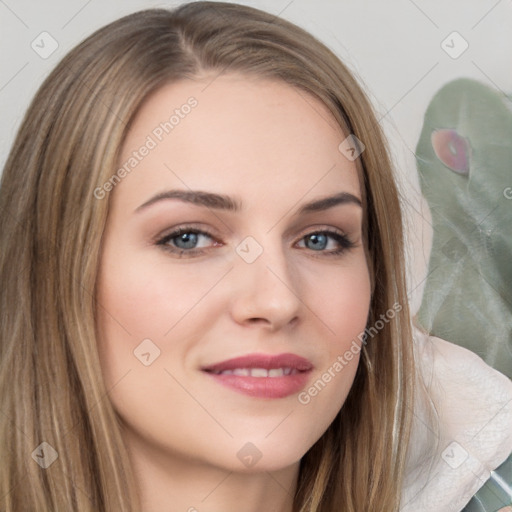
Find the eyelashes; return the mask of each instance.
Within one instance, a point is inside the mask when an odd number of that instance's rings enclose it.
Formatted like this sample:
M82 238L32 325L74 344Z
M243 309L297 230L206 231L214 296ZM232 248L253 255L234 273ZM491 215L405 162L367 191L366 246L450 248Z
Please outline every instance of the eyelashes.
M204 254L212 249L223 245L209 232L189 226L182 226L172 232L157 240L155 244L164 250L178 257L190 257L199 256ZM340 256L357 245L344 234L331 229L326 228L312 231L301 237L297 243L305 241L311 242L318 247L323 247L319 250L315 249L311 249L307 247L300 249L310 252L315 257L329 257ZM214 240L213 246L201 247L189 247L197 244L201 238L205 238ZM334 241L337 247L326 252L324 245L328 246L330 241ZM175 244L181 244L181 247Z

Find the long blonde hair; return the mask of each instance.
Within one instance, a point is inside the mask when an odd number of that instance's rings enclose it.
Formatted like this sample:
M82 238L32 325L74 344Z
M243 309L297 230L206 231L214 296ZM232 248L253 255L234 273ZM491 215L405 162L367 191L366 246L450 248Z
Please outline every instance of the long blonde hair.
M401 209L386 144L367 97L343 63L319 41L298 26L254 8L219 2L194 2L173 10L153 9L131 14L100 29L67 54L39 89L26 114L3 171L0 193L0 278L2 283L0 337L0 507L4 512L64 510L137 512L140 508L135 481L115 413L102 380L97 349L95 292L100 245L110 202L96 199L93 191L111 178L119 163L119 151L138 109L150 93L167 83L204 74L239 72L249 75L281 80L325 103L345 134L353 134L367 146L356 162L364 201L365 248L372 280L372 297L367 326L371 329L382 315L394 309L394 315L367 341L351 392L336 419L302 459L293 510L303 512L388 512L398 510L411 423L414 374L412 339L405 279ZM59 458L45 468L34 461L50 462L55 451Z

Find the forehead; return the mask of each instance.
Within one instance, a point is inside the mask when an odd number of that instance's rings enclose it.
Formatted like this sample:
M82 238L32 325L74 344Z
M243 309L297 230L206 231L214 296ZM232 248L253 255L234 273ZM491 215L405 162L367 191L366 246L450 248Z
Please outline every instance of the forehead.
M315 197L342 190L361 197L356 166L339 151L338 146L347 137L325 105L307 93L280 81L236 75L224 75L194 80L185 80L166 85L150 96L143 104L134 120L122 149L119 167L125 165L132 159L133 168L115 193L141 197L170 188L191 188L235 195L256 201L266 195L289 201L294 197L296 201L306 194ZM134 154L145 152L144 158ZM145 146L151 149L139 151Z

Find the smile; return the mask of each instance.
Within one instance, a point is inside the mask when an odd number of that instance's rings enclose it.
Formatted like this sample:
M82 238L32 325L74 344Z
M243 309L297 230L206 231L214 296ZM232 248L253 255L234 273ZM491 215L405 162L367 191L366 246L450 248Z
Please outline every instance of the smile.
M299 392L304 388L308 381L313 367L312 363L306 359L297 355L288 353L278 355L252 354L228 360L201 368L205 373L216 382L235 391L252 397L273 399L286 397Z
M286 367L284 368L274 368L270 369L260 368L237 368L233 370L216 371L211 373L219 375L232 375L258 377L280 377L298 373L298 369Z

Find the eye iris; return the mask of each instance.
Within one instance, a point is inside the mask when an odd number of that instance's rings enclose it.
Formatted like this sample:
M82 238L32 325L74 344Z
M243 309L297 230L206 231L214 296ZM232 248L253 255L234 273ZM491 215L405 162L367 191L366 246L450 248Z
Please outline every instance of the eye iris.
M313 242L313 246L308 248L317 249L324 249L327 245L328 239L326 235L322 234L313 234L306 237L308 241L312 241Z
M184 233L176 237L176 243L177 247L184 249L188 249L193 248L197 242L197 238L199 236L195 233ZM180 242L184 242L185 246L180 246Z

